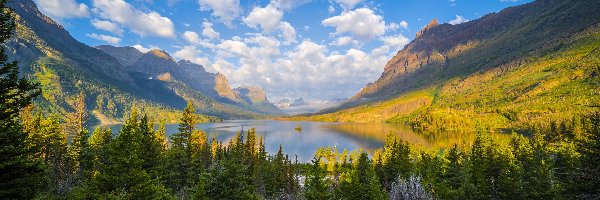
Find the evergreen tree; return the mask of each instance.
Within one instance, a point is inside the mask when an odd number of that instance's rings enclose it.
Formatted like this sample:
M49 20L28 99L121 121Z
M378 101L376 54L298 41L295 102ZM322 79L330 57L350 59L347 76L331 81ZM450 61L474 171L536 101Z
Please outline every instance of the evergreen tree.
M577 150L581 155L579 168L576 174L576 188L579 195L576 197L584 199L600 199L600 132L600 111L587 116L583 120L584 134L577 142Z
M367 152L361 151L354 167L351 171L345 174L345 177L342 178L336 190L336 198L345 199L384 199L384 193L375 174L373 170L372 164L368 157Z
M183 195L185 192L185 188L193 185L198 180L202 170L198 164L199 157L201 149L206 147L206 135L195 129L197 122L193 102L189 101L182 115L178 130L180 131L172 135L171 138L171 147L168 153L167 180L168 183L171 188Z
M314 200L329 199L334 198L329 189L329 185L327 177L327 173L321 168L320 163L321 158L316 156L312 159L312 164L309 172L307 175L305 185L305 197L310 200Z
M107 148L108 158L106 165L100 165L100 169L98 175L94 176L94 182L92 189L97 191L101 194L100 198L138 199L145 198L168 198L169 192L162 186L158 180L151 177L144 167L144 160L142 157L142 135L140 127L141 124L136 110L132 109L130 118L126 121L117 137L113 140L111 140Z
M31 82L24 78L19 78L18 66L16 61L8 62L8 58L3 47L0 47L0 158L0 199L28 199L33 197L44 186L43 166L40 160L35 159L34 155L37 150L28 144L28 137L27 133L23 131L21 124L20 111L32 102L40 93L38 85ZM12 35L15 28L15 24L12 17L10 9L6 6L7 0L0 0L0 43L4 44Z

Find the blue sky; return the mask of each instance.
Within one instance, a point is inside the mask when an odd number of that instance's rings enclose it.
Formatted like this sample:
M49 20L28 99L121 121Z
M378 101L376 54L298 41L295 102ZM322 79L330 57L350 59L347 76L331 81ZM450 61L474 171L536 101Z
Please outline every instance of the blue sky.
M350 97L357 92L366 84L374 81L380 76L387 61L399 50L414 38L414 34L434 18L441 23L460 23L479 18L486 14L499 11L507 7L527 3L531 0L381 0L377 1L359 0L265 0L257 1L233 0L34 0L42 12L59 22L78 40L91 46L106 44L117 46L133 46L143 51L154 48L164 49L177 59L186 59L202 65L209 71L224 73L233 86L256 85L264 88L271 100L302 97L309 100L325 100Z

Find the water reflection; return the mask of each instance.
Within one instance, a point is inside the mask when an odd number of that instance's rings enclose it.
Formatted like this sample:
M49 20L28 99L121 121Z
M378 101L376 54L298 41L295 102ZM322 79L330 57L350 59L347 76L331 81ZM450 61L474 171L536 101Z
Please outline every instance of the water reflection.
M278 121L264 120L233 120L221 122L198 124L198 128L204 130L211 139L214 136L225 144L234 137L236 132L251 128L255 128L258 137L263 137L265 141L267 151L271 154L275 154L278 150L281 143L284 153L289 154L293 159L296 154L300 162L309 162L319 147L336 146L340 151L344 149L351 150L361 148L370 153L384 145L386 135L391 133L412 144L418 145L427 148L442 148L449 147L456 143L462 146L471 144L475 137L475 133L415 133L410 128L405 126L381 123L339 123L317 122ZM165 126L168 136L177 132L178 124L170 124ZM499 140L506 140L511 136L504 134L492 134L492 138ZM120 129L122 125L104 125L117 133Z

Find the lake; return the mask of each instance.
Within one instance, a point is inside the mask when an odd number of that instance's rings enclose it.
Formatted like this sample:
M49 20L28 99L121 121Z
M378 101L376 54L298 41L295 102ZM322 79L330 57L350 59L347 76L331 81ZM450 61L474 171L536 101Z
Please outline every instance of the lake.
M319 147L336 146L340 153L344 149L352 150L360 148L371 154L378 148L383 147L387 134L394 134L403 140L409 143L432 149L446 148L458 143L461 146L470 145L475 138L475 133L430 133L426 134L413 132L408 126L380 123L362 123L328 122L286 121L262 120L227 120L222 122L206 123L198 124L197 128L204 130L210 140L214 135L225 144L234 137L238 131L255 128L257 137L263 137L265 141L265 147L269 154L277 153L280 143L283 147L283 152L293 158L297 154L299 162L309 162ZM178 124L166 124L167 135L171 135L177 132ZM506 134L492 134L492 139L505 141L511 136ZM118 133L122 125L117 124L113 125L100 125L112 129L113 133ZM300 131L296 130L297 125L301 127Z

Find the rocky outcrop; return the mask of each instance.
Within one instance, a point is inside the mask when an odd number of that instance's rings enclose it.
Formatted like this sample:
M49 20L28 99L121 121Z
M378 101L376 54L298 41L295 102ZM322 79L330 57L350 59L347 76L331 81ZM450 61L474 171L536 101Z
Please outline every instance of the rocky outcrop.
M128 71L135 72L139 72L154 76L168 72L175 72L179 70L177 64L173 58L166 52L161 50L155 49L146 53L142 56L131 66L127 68Z
M216 91L218 95L218 96L230 101L238 103L242 103L243 101L242 99L237 96L235 92L231 87L227 79L223 74L219 73L218 72L215 76L214 83L215 83L214 87L214 91Z
M121 47L116 47L108 45L102 45L100 46L96 46L95 48L102 50L102 51L111 56L117 59L120 64L125 67L131 66L132 65L144 55L145 54L141 52L135 48L129 46Z
M235 93L244 100L249 103L259 103L268 101L266 95L265 91L261 88L256 86L246 86L242 87L238 87L234 89Z

